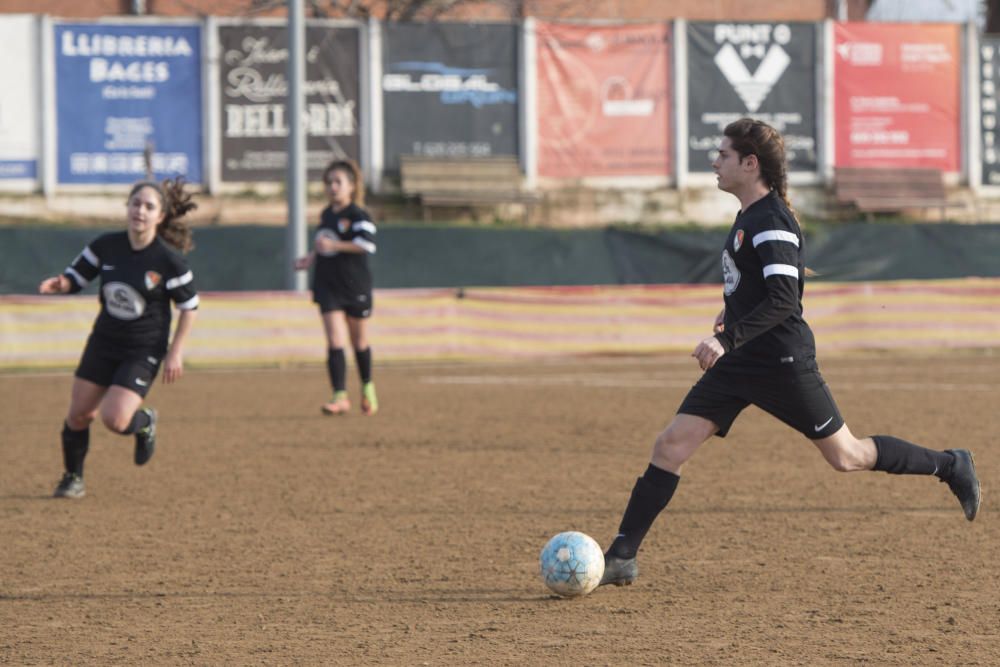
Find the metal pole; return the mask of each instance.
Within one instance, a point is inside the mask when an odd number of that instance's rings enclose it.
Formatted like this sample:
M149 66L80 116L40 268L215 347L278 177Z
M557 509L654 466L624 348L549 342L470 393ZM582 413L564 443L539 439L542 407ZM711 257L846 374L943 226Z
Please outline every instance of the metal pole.
M849 20L848 5L848 0L838 0L836 10L836 20L840 22L846 22Z
M296 258L306 254L306 159L305 136L303 127L305 55L305 26L303 0L288 0L288 23L288 91L285 116L289 125L288 148L287 195L288 221L286 231L286 288L292 290L306 290L306 272L295 271L293 264Z

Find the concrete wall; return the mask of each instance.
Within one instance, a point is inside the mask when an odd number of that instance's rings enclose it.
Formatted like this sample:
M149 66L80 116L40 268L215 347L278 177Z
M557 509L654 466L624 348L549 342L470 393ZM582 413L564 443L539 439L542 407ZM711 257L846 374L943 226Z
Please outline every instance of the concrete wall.
M674 224L731 225L739 205L732 196L710 187L677 189L673 187L588 187L583 184L540 192L540 201L529 212L529 226L555 228L582 228L621 224L661 225ZM0 194L0 224L5 218L65 222L120 221L124 213L124 194L55 193L51 196ZM435 208L425 214L418 204L391 196L370 198L368 207L378 220L493 223L498 221L523 222L526 212L520 204L480 207ZM190 217L194 224L285 224L287 220L287 203L281 195L267 197L230 195L212 196L197 196L199 207ZM1000 200L978 197L969 189L955 187L949 193L950 205L945 209L914 209L903 212L907 219L923 221L951 221L969 223L1000 222ZM791 186L788 192L797 212L806 219L856 220L864 217L838 206L826 186ZM314 196L309 201L306 214L310 221L316 220L326 202Z

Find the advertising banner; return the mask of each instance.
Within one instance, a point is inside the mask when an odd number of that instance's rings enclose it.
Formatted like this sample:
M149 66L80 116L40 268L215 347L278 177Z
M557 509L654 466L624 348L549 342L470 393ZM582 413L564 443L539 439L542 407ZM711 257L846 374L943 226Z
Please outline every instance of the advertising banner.
M688 58L688 169L692 172L710 172L725 126L739 118L750 117L761 120L773 126L783 134L790 171L816 171L818 167L816 46L817 26L811 23L734 23L690 22L687 28Z
M194 184L203 182L201 42L201 28L197 25L130 23L103 24L83 23L54 23L57 182L63 184L93 184L130 183L145 177L148 161L156 179L181 175Z
M38 160L40 152L39 65L39 55L37 49L37 19L33 16L0 16L0 41L4 46L5 64L0 65L0 182L7 180L36 180L38 176Z
M905 24L839 23L834 25L835 166L844 167L926 167L952 172L959 171L961 163L960 72L960 26L941 24Z
M670 171L670 41L668 24L590 26L539 22L536 26L538 81L538 174L544 177L567 178L596 176L667 175Z
M218 26L218 40L220 49L219 78L221 109L221 177L224 182L251 182L284 181L286 177L289 123L286 117L288 52L287 28L281 25L238 24ZM357 27L320 25L310 23L306 29L305 107L302 120L306 129L306 159L310 179L318 179L324 167L335 157L359 160L360 148L359 126L360 35Z
M448 157L476 157L519 154L517 70L518 54L518 25L510 24L386 23L383 27L384 168L388 172L398 172L400 154Z
M980 123L982 175L982 185L1000 186L1000 141L998 125L1000 97L1000 37L981 35L979 54Z

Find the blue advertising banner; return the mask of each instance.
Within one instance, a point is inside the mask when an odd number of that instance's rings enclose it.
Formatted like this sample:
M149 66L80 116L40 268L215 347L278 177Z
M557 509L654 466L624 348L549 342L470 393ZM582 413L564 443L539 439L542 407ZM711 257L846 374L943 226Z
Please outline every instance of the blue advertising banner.
M58 184L93 184L130 183L145 177L148 162L156 179L181 175L193 183L203 183L201 41L201 28L197 25L54 23L57 168Z

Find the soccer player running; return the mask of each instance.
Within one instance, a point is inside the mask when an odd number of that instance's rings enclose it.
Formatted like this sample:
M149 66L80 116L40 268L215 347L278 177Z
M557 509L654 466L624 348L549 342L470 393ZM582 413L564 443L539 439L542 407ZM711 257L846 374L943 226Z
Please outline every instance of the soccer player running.
M316 263L312 286L313 300L319 307L327 344L327 364L329 377L333 390L333 400L321 406L322 413L329 415L344 415L351 407L346 388L346 360L345 349L349 337L362 386L361 409L366 416L374 415L378 409L378 401L372 377L372 353L368 338L367 325L373 309L373 282L367 256L376 252L375 236L376 226L364 208L364 186L362 174L357 164L349 160L335 160L326 167L323 177L329 204L321 213L321 220L315 238L313 251L295 261L296 270L305 270Z
M75 294L99 277L100 309L73 379L69 409L61 432L65 472L53 496L78 499L84 497L83 464L89 448L89 426L99 411L104 425L114 433L135 436L134 464L145 465L155 452L157 416L155 409L141 407L162 362L165 382L169 384L183 376L183 349L196 315L199 299L193 283L193 276L181 254L191 249L191 230L180 219L195 206L180 179L163 183L141 182L133 186L127 200L127 230L105 234L90 242L63 273L43 280L38 287L41 294ZM181 312L173 338L170 342L171 301Z
M816 363L813 333L803 318L802 298L805 274L802 232L788 202L784 144L781 134L763 122L743 118L726 126L714 167L720 189L735 196L742 206L728 235L722 254L724 307L714 322L714 335L701 341L692 352L704 373L688 393L670 424L655 440L649 466L635 484L615 538L605 554L606 568L600 585L630 585L639 576L636 555L642 541L658 514L666 507L678 486L681 468L701 444L714 435L724 438L740 411L753 403L810 439L833 469L844 472L876 470L894 474L932 475L947 484L960 502L966 518L972 522L980 506L980 488L971 453L964 449L934 451L886 434L856 438L846 425Z

